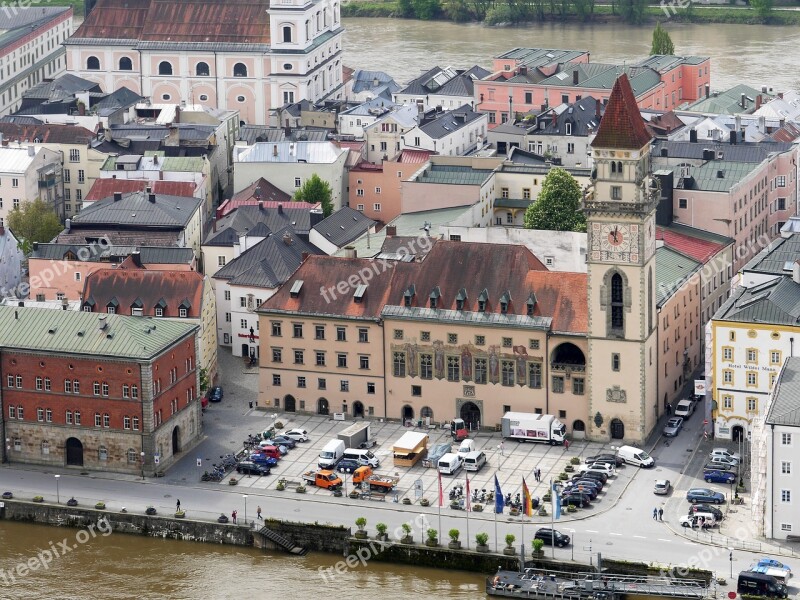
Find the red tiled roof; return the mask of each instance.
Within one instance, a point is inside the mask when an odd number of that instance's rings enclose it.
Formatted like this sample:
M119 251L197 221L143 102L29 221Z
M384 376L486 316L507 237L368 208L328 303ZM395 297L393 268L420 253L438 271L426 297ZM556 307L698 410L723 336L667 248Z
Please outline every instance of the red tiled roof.
M351 172L359 171L360 172L383 172L383 164L378 164L370 163L366 161L362 161L350 169Z
M440 293L438 308L455 310L457 293L464 287L467 297L466 310L477 311L479 294L485 289L488 295L487 312L500 313L500 296L507 292L512 296L508 312L519 315L527 314L526 302L532 291L536 296L535 316L552 316L552 330L585 334L588 329L587 274L551 272L524 246L457 242L437 240L422 262L393 262L390 270L382 269L380 263L372 260L322 256L310 256L276 294L262 305L263 310L285 310L309 313L378 319L385 305L404 306L404 292L413 285L416 292L411 306L422 307L429 306L429 294L438 286ZM341 294L335 289L337 282L346 281L363 269L369 270L373 276L361 303L353 302L354 287ZM303 280L302 293L296 298L291 297L290 291L297 280ZM380 273L375 275L374 266L379 267Z
M88 145L95 136L93 132L83 127L75 125L41 124L22 125L16 123L0 122L0 134L2 134L3 142L16 141L24 141L33 142L37 140L41 143Z
M270 26L267 12L269 0L182 0L178 2L171 0L98 0L97 4L73 36L75 38L110 38L137 39L145 41L237 43L249 43L270 44Z
M187 182L158 180L152 181L148 180L97 178L83 201L89 202L101 200L112 196L116 191L126 194L138 191L144 191L149 184L153 193L175 196L188 197L194 197L196 186L194 182Z
M627 76L624 72L616 80L603 116L600 123L597 134L592 143L593 148L640 150L652 139L645 126L629 81Z
M158 271L135 268L101 269L87 276L82 297L82 303L91 297L95 303L95 311L105 312L105 307L115 298L119 304L116 313L130 316L132 306L137 299L141 300L144 316L155 316L155 306L163 300L165 307L165 316L178 317L180 304L188 299L188 318L197 318L201 315L203 295L204 279L202 275L194 271Z
M413 150L403 149L397 159L397 162L402 163L424 163L428 161L433 152L421 150Z
M657 227L656 232L656 240L662 240L666 246L687 256L704 264L725 247L724 244L703 239L662 227Z
M259 178L249 186L222 203L217 209L215 218L220 219L242 206L256 206L261 202L264 208L277 208L280 204L293 208L298 208L310 210L319 205L305 202L295 202L290 195L284 192L263 178Z
M365 141L340 141L334 143L340 148L358 152L360 153L363 149L365 145Z
M784 142L791 143L797 140L800 135L800 128L792 123L786 123L784 126L774 132L770 137L773 140L777 142Z

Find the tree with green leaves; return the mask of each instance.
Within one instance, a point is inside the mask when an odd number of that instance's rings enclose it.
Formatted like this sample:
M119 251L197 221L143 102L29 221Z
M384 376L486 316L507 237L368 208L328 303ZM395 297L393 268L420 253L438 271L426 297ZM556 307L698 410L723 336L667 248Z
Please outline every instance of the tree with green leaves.
M328 217L333 212L332 191L331 187L327 182L323 180L315 173L295 192L293 199L296 201L304 201L312 204L321 203L323 210L324 217Z
M773 5L773 0L750 0L750 5L754 10L757 16L764 22L768 21L772 13Z
M656 22L658 23L653 31L650 55L674 55L674 45L669 34L665 29L661 27L660 22Z
M27 255L32 251L34 242L49 242L62 231L63 226L59 218L49 204L38 198L32 202L26 202L13 210L8 215L8 226L17 238L20 249Z
M645 9L647 4L647 0L619 0L619 13L625 22L633 24L639 24L643 21Z
M414 8L412 4L411 0L398 0L398 16L402 18L414 18Z
M582 196L579 184L565 169L557 167L551 169L543 181L541 191L535 201L527 207L524 218L524 225L526 229L586 232L586 220L584 215L581 211L581 200Z
M414 12L417 18L423 20L433 20L440 14L441 8L439 0L411 0L411 3L414 9Z

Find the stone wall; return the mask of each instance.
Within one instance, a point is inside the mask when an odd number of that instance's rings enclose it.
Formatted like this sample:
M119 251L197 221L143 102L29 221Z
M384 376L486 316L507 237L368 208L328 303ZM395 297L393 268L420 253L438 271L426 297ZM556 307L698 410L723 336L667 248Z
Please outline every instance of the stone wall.
M340 526L327 525L315 523L311 524L266 519L262 525L290 540L298 546L304 547L312 551L334 553L344 555L348 547L348 541L352 535L350 529Z
M495 573L499 568L516 571L520 568L519 556L508 556L491 552L487 553L479 553L473 550L450 550L447 546L429 547L423 544L381 543L375 540L362 540L351 538L348 542L348 556L362 557L366 560L421 566L435 566L442 569L462 570L490 574Z

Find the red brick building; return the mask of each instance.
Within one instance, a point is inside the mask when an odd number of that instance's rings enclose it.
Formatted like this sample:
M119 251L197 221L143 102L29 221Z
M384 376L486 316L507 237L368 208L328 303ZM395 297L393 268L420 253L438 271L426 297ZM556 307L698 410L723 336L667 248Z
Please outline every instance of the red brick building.
M199 438L202 428L199 394L198 344L197 325L153 318L21 307L0 307L0 425L5 440L3 460L11 462L76 467L80 469L149 474L169 467L178 453Z

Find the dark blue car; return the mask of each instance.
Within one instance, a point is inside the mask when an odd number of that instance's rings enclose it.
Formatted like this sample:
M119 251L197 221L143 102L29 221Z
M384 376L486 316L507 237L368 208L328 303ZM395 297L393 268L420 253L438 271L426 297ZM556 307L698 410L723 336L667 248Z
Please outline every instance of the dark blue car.
M687 493L686 499L693 504L700 502L714 504L722 504L725 500L724 495L718 492L705 488L692 488Z
M263 454L258 453L256 454L251 454L248 459L253 463L265 465L271 467L276 466L278 462L277 458L269 457Z
M223 389L219 385L215 387L211 388L208 394L208 398L210 402L221 402L223 398Z
M730 484L736 481L736 475L728 471L714 470L706 470L704 473L704 478L707 483L719 483Z

